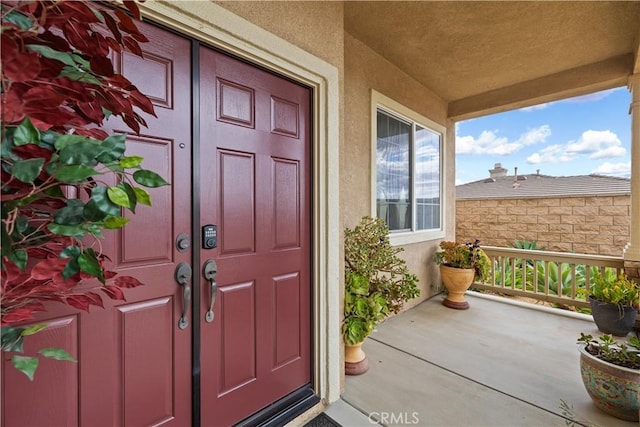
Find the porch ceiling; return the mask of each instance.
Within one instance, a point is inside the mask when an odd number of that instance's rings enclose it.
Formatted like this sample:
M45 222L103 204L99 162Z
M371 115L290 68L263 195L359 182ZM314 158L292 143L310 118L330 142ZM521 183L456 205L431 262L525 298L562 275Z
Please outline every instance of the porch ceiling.
M345 30L440 96L449 103L449 116L459 118L538 103L625 84L627 78L638 66L638 53L640 41L640 1L596 2L561 2L531 1L516 2L380 1L374 2L346 1L345 6Z

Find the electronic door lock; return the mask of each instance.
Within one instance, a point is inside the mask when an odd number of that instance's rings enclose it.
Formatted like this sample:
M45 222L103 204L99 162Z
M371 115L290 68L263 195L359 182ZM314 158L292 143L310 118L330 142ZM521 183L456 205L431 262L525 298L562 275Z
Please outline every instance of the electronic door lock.
M216 225L209 224L202 227L202 245L203 249L211 249L216 248L217 244L217 229Z

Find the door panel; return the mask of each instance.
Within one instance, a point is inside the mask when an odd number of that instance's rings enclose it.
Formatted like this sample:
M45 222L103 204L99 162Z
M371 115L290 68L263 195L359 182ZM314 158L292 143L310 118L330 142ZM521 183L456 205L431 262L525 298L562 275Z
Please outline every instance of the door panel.
M214 307L215 317L211 324L201 318L202 338L201 350L202 423L205 427L234 424L310 382L310 229L309 222L310 184L308 119L310 98L308 89L206 48L200 49L201 174L201 222L218 225L218 248L201 251L201 260L215 259L218 266L217 284L218 293ZM205 285L201 310L208 311L209 293Z
M190 41L145 24L139 24L151 42L143 45L145 60L126 53L114 56L115 67L153 99L158 118L145 117L150 128L142 128L140 136L131 134L124 124L112 118L106 122L106 131L127 133L127 154L144 156L143 167L159 172L171 183L170 187L151 189L153 208L138 204L135 215L124 230L106 231L101 250L112 258L109 267L121 274L135 277L146 285L125 291L126 302L104 299L105 309L92 308L90 315L59 304L50 304L49 311L38 318L38 323L46 322L53 326L27 339L27 345L31 351L50 346L64 348L77 358L77 363L42 360L33 383L14 370L6 360L3 364L3 425L42 425L131 426L150 425L183 426L191 424L191 329L180 330L177 325L182 312L182 293L174 278L177 262L190 262L191 252L178 253L173 243L178 232L189 232L191 225L191 159ZM100 176L111 185L115 184L114 177ZM25 407L25 403L35 401L40 404Z

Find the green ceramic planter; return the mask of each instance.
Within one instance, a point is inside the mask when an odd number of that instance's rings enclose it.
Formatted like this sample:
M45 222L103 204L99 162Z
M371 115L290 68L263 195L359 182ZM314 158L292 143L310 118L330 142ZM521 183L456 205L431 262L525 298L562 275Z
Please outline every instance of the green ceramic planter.
M585 387L596 407L615 417L630 421L638 421L640 408L640 370L625 368L600 360L586 351L583 344L579 344L581 376Z

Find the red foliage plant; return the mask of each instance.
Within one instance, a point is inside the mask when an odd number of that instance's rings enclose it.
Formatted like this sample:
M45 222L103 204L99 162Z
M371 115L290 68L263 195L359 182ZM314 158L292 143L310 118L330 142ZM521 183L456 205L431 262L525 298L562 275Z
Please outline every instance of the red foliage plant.
M11 325L34 319L34 313L45 310L44 302L57 301L88 312L90 305L103 307L103 302L98 289L114 300L124 300L123 289L142 285L136 278L119 276L105 269L106 256L101 253L99 241L103 229L116 229L125 225L124 208L134 212L138 203L150 205L150 193L138 186L155 187L167 184L159 175L140 167L142 157L125 155L125 135L109 135L98 127L111 115L118 116L136 133L147 123L135 109L155 116L151 102L125 77L115 72L111 56L126 50L141 56L139 43L148 41L125 10L104 5L78 1L62 1L8 2L3 0L1 41L2 85L1 219L2 223L1 322L3 329L2 349L21 351L21 337ZM135 18L140 19L138 7L133 1L124 1L124 5ZM116 178L116 185L110 186L98 178L105 174ZM76 188L83 198L68 197L70 188ZM83 280L94 278L102 283L93 286Z

